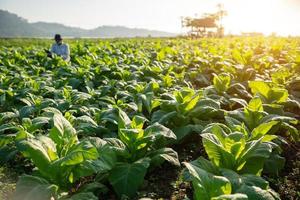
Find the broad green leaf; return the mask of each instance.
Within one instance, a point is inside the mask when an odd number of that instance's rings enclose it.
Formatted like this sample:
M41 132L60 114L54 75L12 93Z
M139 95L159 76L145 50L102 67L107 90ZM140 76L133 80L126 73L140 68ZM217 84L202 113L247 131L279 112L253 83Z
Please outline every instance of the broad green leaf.
M270 121L272 122L263 123L258 126L259 127L254 128L252 132L251 133L251 138L254 139L258 139L263 136L267 134L272 127L277 124L278 124L278 121Z
M272 88L269 93L268 95L269 95L268 97L269 103L283 103L287 101L288 97L288 91L286 89L280 88Z
M263 108L261 99L257 97L256 97L252 99L251 99L247 107L246 108L251 111L263 111Z
M264 103L270 103L268 104L277 103L283 103L287 101L288 97L288 92L287 90L283 88L279 88L275 86L271 87L265 82L261 81L253 81L249 82L249 87L250 87L253 94L256 95L256 94L261 95L264 101Z
M231 53L233 59L238 63L242 64L246 64L246 61L244 57L242 56L241 51L238 51L240 50L234 48Z
M56 114L54 114L53 119L53 127L50 131L49 135L50 137L56 144L59 152L64 149L64 151L66 151L73 145L78 141L76 133L76 131L72 126L69 121L65 119L62 115Z
M50 163L58 158L56 151L55 145L52 140L44 136L40 136L36 138L31 138L17 142L17 147L19 151L23 153L24 156L30 158L37 167L41 172L43 174L47 177L50 173L51 174L49 166L50 166Z
M243 124L242 122L232 117L226 116L225 117L226 125L227 125L232 129L234 130L238 127L242 126Z
M155 123L149 126L144 130L144 134L148 136L152 135L156 137L158 139L163 138L167 140L176 140L176 136L171 129L168 128L158 123Z
M220 74L218 75L214 75L213 81L213 85L214 87L218 92L219 93L226 92L230 85L231 79L229 75L224 74Z
M3 164L10 162L8 161L14 160L16 156L19 152L15 147L11 145L7 145L7 146L0 148L0 165L5 165Z
M51 184L46 180L42 178L33 176L26 175L22 175L19 179L17 183L16 190L14 197L15 200L40 200L51 199L52 197L56 198L58 191L58 186Z
M22 120L22 118L26 118L33 114L36 110L34 106L26 106L22 107L19 111L19 116Z
M14 135L0 135L0 148L1 148L14 141Z
M105 172L111 170L115 165L117 161L117 158L116 153L113 149L118 147L116 146L112 147L112 142L111 144L106 141L99 138L93 137L95 138L90 138L88 139L91 143L93 145L97 148L99 156L97 160L92 160L88 161L89 164L92 169L96 172ZM87 162L83 163L86 164L86 163Z
M221 174L227 178L231 183L232 184L232 188L234 192L244 185L250 186L254 186L259 187L262 189L268 189L269 185L267 181L260 177L255 175L250 174L240 175L237 173L231 170L225 169L221 169Z
M180 91L175 91L173 94L176 99L178 103L186 103L190 101L195 94L195 91L193 89L189 88L185 88Z
M103 140L107 142L111 147L119 149L122 151L126 149L126 145L124 145L124 143L120 140L116 138L104 138Z
M212 123L210 124L206 127L205 128L202 132L203 133L210 133L214 135L219 141L222 144L224 144L226 136L230 133L231 133L231 131L226 125L218 123Z
M249 200L280 200L280 199L279 195L269 190L264 190L260 188L255 186L251 186L243 185L241 188L236 191L236 192L245 194L247 195Z
M76 123L80 124L81 123L85 123L90 124L94 126L97 126L97 123L90 117L85 115L83 116L78 117L75 119Z
M15 125L11 123L7 123L9 124L4 124L0 126L0 133L4 133L6 131L14 131L14 132L19 130L19 128Z
M201 156L199 158L189 163L192 164L194 166L195 166L204 170L212 174L219 175L220 175L220 171L219 170L220 168L215 165L210 161L207 160Z
M150 164L150 158L145 158L132 163L119 163L116 167L111 170L109 177L109 181L120 198L123 194L129 197L133 197L138 189L142 184L144 179L144 177Z
M119 129L129 127L131 123L131 121L127 114L123 111L120 109L118 109L118 125Z
M266 115L263 111L262 103L260 99L258 98L253 98L249 103L248 107L245 108L244 111L242 118L247 127L250 131L252 130L260 124L260 120Z
M180 142L183 138L187 136L191 133L196 132L194 133L200 134L202 131L203 130L203 126L199 125L193 125L189 124L189 125L177 127L173 130L175 135L176 135L177 138L177 142Z
M201 134L202 138L203 145L208 156L211 161L217 166L230 169L234 168L235 161L234 156L228 151L226 151L224 147L220 141L215 135L208 133L203 133L205 134Z
M143 117L137 115L133 117L131 124L131 128L136 129L142 129L144 125L144 122L148 120L147 119Z
M118 135L121 141L127 145L129 147L134 145L139 139L143 138L144 134L144 131L141 129L119 129L119 131Z
M178 156L177 152L170 148L163 148L150 152L147 156L151 158L151 166L157 166L161 165L164 161L166 161L176 166L180 166L179 159L178 161Z
M168 123L173 117L177 116L177 112L175 111L174 111L167 113L164 112L159 110L160 111L157 111L153 114L152 119L153 124L154 122L158 122L158 123L163 125Z
M279 153L272 153L271 155L266 161L264 165L264 172L267 173L273 174L278 176L280 171L284 168L285 162L285 158L279 155L277 154Z
M268 96L268 94L271 88L268 85L268 84L262 81L250 81L249 83L249 87L250 87L253 94L255 94L259 93L263 95L263 97L267 98Z
M299 130L293 126L287 123L282 123L283 128L287 129L288 133L288 135L290 135L292 140L295 141L300 141L300 130Z
M189 102L185 104L184 109L184 113L186 113L190 111L195 107L199 100L201 96L200 95L196 95L196 96L192 98Z
M248 142L246 145L245 150L238 161L239 165L238 170L242 173L248 173L258 175L260 175L263 169L264 164L266 159L270 157L272 151L272 147L270 144L264 143L263 144L260 140L256 140L254 141Z
M82 193L86 193L93 192L93 193L98 195L99 194L108 192L108 188L104 185L102 183L96 182L91 182L93 183L88 183L79 188L78 192Z
M99 155L97 150L89 141L85 140L83 141L82 141L78 144L72 147L67 153L61 160L61 164L62 166L67 165L75 165L83 162L87 160L93 160L97 159Z
M220 176L216 176L211 174L200 168L199 168L191 163L188 163L184 162L183 164L185 165L190 174L193 178L193 182L192 180L194 191L194 198L198 200L206 199L209 200L213 197L217 197L224 194L231 194L231 185L229 181L229 180L224 177Z

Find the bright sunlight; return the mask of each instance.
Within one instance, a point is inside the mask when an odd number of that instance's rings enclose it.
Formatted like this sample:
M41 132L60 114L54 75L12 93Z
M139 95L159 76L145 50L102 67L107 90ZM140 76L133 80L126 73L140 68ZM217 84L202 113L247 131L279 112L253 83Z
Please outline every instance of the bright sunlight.
M224 18L224 25L227 33L234 33L236 34L242 32L260 32L266 35L268 35L274 32L281 35L294 35L299 34L297 28L293 25L298 23L297 22L299 11L299 6L300 2L289 0L253 0L249 1L233 0L223 0L222 2L225 8L228 12L228 16Z

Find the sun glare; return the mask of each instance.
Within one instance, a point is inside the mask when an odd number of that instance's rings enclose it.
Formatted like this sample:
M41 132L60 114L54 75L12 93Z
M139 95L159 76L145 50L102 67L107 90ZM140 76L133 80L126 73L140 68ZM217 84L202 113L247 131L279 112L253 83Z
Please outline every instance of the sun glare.
M285 35L289 33L293 33L292 28L287 26L286 22L287 23L293 19L293 14L291 6L286 1L282 0L222 0L226 10L228 11L228 16L222 21L227 29L227 32L235 34L242 32L258 32L262 33L266 35L273 33L273 32Z

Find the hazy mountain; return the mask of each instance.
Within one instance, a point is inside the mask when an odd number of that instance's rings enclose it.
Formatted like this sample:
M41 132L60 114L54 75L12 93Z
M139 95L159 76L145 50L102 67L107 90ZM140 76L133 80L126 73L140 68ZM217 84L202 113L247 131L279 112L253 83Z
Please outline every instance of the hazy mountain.
M75 27L71 27L63 25L64 24L42 22L30 23L25 19L20 17L17 15L4 10L0 10L0 37L53 37L55 33L60 33L64 37L135 37L137 36L142 37L146 37L150 35L153 37L165 37L174 36L177 34L160 31L151 30L134 28L129 28L121 26L101 26L97 28L89 30Z

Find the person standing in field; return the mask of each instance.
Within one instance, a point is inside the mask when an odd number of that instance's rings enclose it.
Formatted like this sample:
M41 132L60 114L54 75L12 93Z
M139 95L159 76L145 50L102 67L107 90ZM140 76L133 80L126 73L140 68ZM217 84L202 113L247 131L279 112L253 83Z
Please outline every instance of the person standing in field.
M55 54L61 56L65 61L69 61L70 59L70 52L69 45L64 43L63 43L62 39L63 40L60 34L55 34L54 41L55 39L55 43L52 46L50 52L51 54Z

